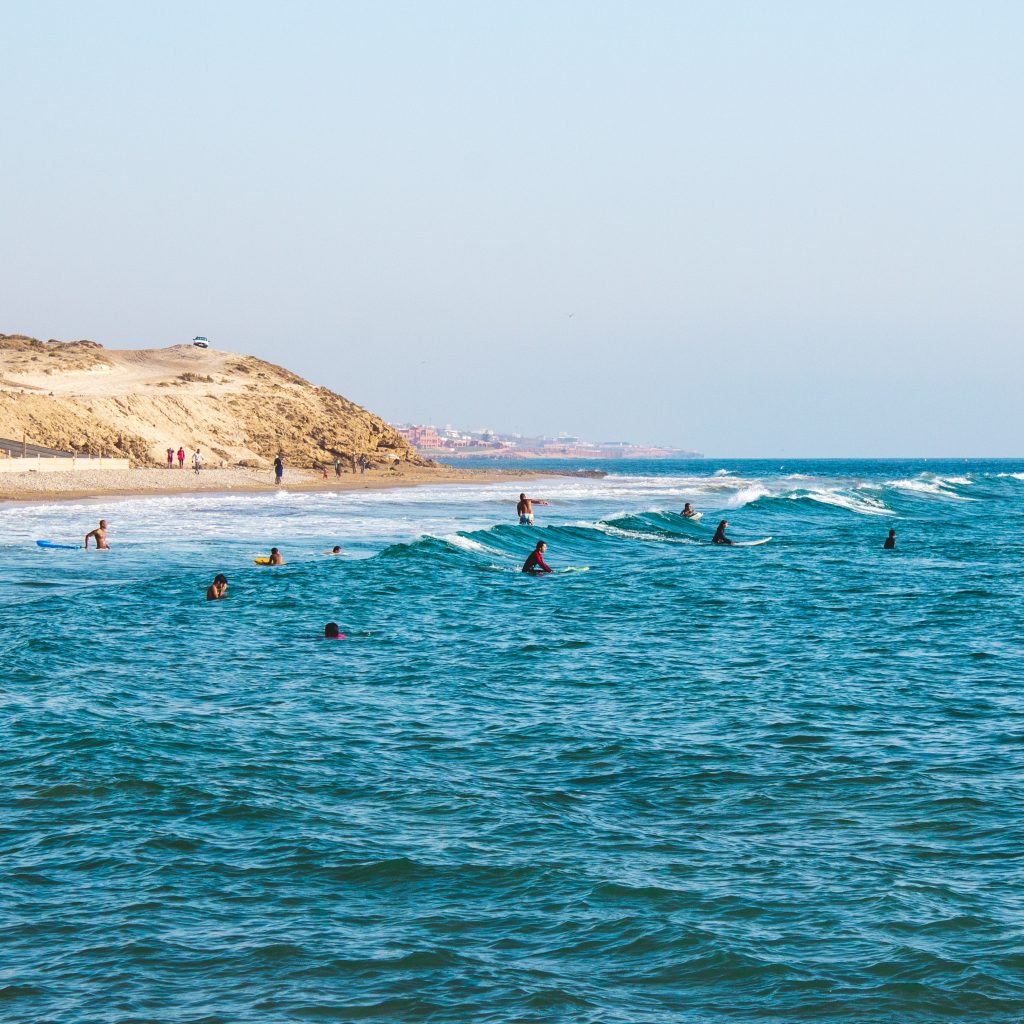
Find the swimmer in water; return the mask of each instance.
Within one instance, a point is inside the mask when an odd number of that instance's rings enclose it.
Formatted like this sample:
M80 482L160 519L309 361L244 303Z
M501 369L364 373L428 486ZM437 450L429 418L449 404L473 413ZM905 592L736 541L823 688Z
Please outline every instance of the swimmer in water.
M285 563L283 558L278 548L274 546L271 550L268 564L273 565L284 565Z
M884 549L889 550L895 549L896 545L896 533L895 529L890 529L888 536L884 542L883 547Z
M107 524L107 520L101 520L98 527L85 535L84 546L88 551L90 538L96 539L96 550L109 550L109 546L106 539Z
M337 555L342 553L342 548L336 544L328 554Z
M713 544L728 545L733 545L735 542L725 536L725 531L729 524L727 520L721 520L712 541Z
M522 572L527 574L536 575L554 572L544 561L544 555L547 549L547 544L540 540L523 565Z
M690 502L686 502L682 511L681 514L684 518L691 518L697 514L695 510Z
M218 574L213 581L206 594L206 598L208 601L224 599L227 596L228 582L226 577L222 574Z
M534 515L533 504L547 506L549 503L543 500L529 498L522 492L516 510L519 517L519 525L534 525Z
M340 633L338 624L334 622L330 622L326 624L324 631L324 638L331 639L346 639L345 635Z

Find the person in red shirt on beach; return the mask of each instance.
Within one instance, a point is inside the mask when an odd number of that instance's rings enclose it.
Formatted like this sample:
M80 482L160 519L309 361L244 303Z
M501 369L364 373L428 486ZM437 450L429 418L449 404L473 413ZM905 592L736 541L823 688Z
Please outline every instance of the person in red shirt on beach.
M183 447L180 447L177 453L177 456L179 465L179 469L183 469L185 458L185 451Z

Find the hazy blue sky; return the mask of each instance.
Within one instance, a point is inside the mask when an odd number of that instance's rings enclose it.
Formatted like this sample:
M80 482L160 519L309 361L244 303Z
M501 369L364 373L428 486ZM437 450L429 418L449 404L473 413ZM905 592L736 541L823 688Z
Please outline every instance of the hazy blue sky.
M719 455L1021 455L1022 328L1024 5L1014 2L509 2L250 3L0 3L4 60L0 173L0 332L98 340L110 346L169 345L206 333L215 344L280 362L392 418L674 443Z

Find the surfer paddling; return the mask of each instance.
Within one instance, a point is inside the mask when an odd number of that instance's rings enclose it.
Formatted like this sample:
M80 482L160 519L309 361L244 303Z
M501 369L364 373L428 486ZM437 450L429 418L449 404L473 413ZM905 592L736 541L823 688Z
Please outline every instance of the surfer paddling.
M690 502L686 502L681 513L682 517L689 519L699 515Z
M526 574L539 575L546 573L552 573L553 571L546 563L544 559L544 555L547 549L547 544L541 540L537 544L534 550L527 558L522 568L522 572Z
M537 505L548 506L549 502L539 499L532 499L527 497L525 493L521 493L516 509L520 525L534 525L534 515L533 506Z
M729 524L727 520L721 520L712 539L712 544L727 545L732 545L736 543L726 536L725 531Z
M91 538L95 540L97 550L109 550L109 545L107 542L107 520L101 520L98 527L85 535L84 542L85 549L89 550L89 542Z
M883 545L883 548L887 550L892 550L896 548L896 530L891 528Z

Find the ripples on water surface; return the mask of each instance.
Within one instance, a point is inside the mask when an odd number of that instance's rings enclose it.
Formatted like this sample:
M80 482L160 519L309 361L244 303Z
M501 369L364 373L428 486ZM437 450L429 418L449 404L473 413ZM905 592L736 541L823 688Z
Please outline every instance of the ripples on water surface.
M196 496L4 509L0 849L0 1020L77 1022L209 1022L325 1020L496 1022L1019 1021L1024 1015L1022 524L1024 466L1005 463L699 463L630 465L628 475L529 483L552 500L533 531L510 524L519 486L423 489L367 495ZM79 538L103 513L111 522L112 553L38 552L32 540ZM548 540L550 563L591 570L534 580L516 571L536 538ZM737 539L774 536L765 547L724 550L706 544L722 513ZM230 600L206 604L204 589L218 570L230 576ZM696 527L670 515L688 498L708 513ZM277 544L291 564L265 571L251 561ZM334 618L350 639L329 644L317 634ZM899 530L899 550L880 550L890 524ZM341 560L321 555L336 541L350 552Z

